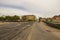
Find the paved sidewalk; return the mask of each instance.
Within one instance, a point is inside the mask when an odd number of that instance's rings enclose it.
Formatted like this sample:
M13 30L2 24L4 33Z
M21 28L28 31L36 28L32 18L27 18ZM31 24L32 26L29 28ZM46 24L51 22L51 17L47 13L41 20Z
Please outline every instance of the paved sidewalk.
M40 26L42 26L42 28L46 31L50 32L51 33L57 37L59 37L60 39L60 30L49 26L43 22L40 22Z

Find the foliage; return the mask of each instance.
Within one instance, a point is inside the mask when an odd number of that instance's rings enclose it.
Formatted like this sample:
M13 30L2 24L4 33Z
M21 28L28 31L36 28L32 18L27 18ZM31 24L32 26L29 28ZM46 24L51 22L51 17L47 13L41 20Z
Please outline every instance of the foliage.
M46 22L51 23L53 23L53 20L51 19L47 19Z
M2 15L0 18L0 21L4 21L5 19Z
M19 16L13 15L15 16L7 16L3 17L3 16L0 17L0 21L18 21L20 19Z

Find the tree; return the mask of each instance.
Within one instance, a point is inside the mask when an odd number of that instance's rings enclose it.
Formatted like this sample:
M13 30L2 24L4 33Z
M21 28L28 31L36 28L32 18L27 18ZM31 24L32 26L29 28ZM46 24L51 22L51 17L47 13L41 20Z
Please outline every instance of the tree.
M6 21L18 21L20 19L19 16L13 15L15 16L5 16Z
M5 19L2 15L0 18L0 21L4 21Z
M39 17L39 23L41 21L42 17Z
M11 21L11 16L5 16L5 21Z
M20 19L20 17L16 15L14 16L12 16L12 20L15 21L21 20Z

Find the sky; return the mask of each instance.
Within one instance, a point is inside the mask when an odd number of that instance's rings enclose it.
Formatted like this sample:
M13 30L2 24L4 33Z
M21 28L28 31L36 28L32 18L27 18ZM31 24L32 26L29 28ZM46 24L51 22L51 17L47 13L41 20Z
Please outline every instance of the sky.
M60 13L60 0L0 0L0 15L20 15L18 16L25 15L36 15L38 17L53 17L55 15L59 15Z

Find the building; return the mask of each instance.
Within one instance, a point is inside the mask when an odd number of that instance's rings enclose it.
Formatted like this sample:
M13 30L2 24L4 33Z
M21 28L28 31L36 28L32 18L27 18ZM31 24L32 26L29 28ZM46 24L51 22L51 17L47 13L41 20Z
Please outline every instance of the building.
M37 20L35 15L24 15L23 17L22 15L22 20L25 21L36 21Z
M58 16L54 16L52 19L56 22L60 22L60 15Z

